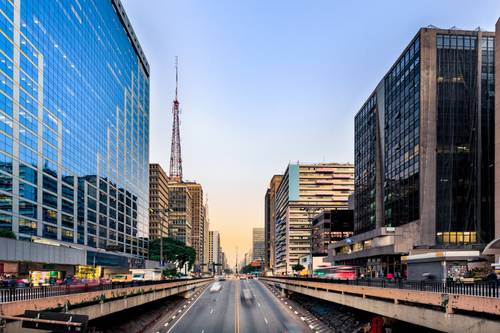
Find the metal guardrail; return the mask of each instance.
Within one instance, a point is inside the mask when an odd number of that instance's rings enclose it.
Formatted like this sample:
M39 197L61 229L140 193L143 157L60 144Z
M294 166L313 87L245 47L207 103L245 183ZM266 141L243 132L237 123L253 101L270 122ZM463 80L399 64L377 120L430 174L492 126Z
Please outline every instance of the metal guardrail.
M444 282L421 280L423 281L400 280L368 279L344 280L331 279L313 278L283 277L274 276L269 278L288 280L318 282L336 284L382 288L390 288L429 292L433 292L453 294L499 298L500 296L500 281L483 281L471 283L466 283L451 281Z
M89 284L75 285L45 286L20 288L8 288L0 289L0 303L4 303L37 299L58 296L81 293L116 289L164 284L179 282L183 281L190 282L201 280L201 278L197 279L181 279L169 280L147 281L114 282L112 283L87 285Z

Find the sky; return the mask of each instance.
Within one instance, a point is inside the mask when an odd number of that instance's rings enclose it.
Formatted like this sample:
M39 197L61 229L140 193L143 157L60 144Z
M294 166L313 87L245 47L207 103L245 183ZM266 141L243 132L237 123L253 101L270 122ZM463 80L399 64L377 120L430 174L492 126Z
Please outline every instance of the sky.
M500 14L500 0L405 1L263 0L121 0L151 67L150 88L150 161L158 163L167 171L169 166L172 118L171 107L175 86L175 56L179 56L179 97L181 109L181 140L184 178L201 183L208 198L210 229L221 232L222 247L233 266L238 248L238 260L251 248L252 227L264 227L264 195L272 175L283 173L289 162L353 162L353 143L354 115L420 27L432 25L442 28L474 29L479 26L483 30L494 31L494 25Z

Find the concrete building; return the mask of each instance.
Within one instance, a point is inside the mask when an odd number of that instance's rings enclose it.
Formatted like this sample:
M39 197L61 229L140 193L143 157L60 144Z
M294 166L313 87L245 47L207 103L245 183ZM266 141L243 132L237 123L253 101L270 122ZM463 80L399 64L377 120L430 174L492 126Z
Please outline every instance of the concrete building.
M142 266L147 255L149 228L148 218L149 108L149 65L121 3L117 0L95 2L83 0L74 9L73 16L68 15L67 8L52 0L41 5L36 1L15 1L2 3L2 42L0 48L4 87L1 94L0 113L1 130L0 137L0 229L12 230L18 239L29 241L35 251L34 241L57 246L71 246L82 250L85 258L80 264L97 264ZM74 17L89 17L76 25ZM98 36L92 32L95 27L102 28ZM43 262L51 262L52 257L38 258ZM0 253L0 260L7 260L4 253Z
M222 264L221 262L221 256L220 235L218 231L209 231L209 271L214 272L218 275L221 271L221 266L218 265Z
M162 237L168 237L168 211L169 207L168 202L168 176L160 165L152 162L149 167L149 205L150 209L149 214L149 239L156 239Z
M264 260L265 254L265 232L264 228L253 228L252 233L252 240L253 248L252 259L255 260Z
M210 236L209 232L210 228L209 209L207 201L203 206L205 221L204 226L204 250L203 255L202 270L203 272L207 272L209 271L209 267L208 263L210 262Z
M319 164L290 164L287 168L279 185L275 200L276 210L276 235L275 262L274 271L278 274L286 274L294 272L291 267L298 262L300 257L311 253L311 224L312 218L323 210L347 208L349 195L354 191L354 166L350 164L327 163Z
M190 191L189 191L187 183L181 182L169 182L168 186L169 190L169 195L168 199L169 203L169 212L168 216L169 222L169 237L183 242L188 246L192 245L191 236L192 238L192 196Z
M275 200L277 191L283 175L274 175L271 180L269 187L266 192L265 199L265 258L264 258L266 270L272 270L274 266L275 258L275 236L276 228L275 224L276 218L276 209Z
M191 246L195 249L196 253L196 260L195 264L200 265L207 262L204 262L205 240L205 232L207 228L207 223L205 215L205 210L203 200L203 190L202 185L194 182L187 182L186 185L191 196L191 213L192 217L191 238Z
M366 268L371 275L405 270L400 261L400 256L425 247L431 253L435 249L480 249L492 239L494 223L494 104L494 80L495 38L492 32L421 28L374 90L355 118L355 214L354 221L355 237L331 245L331 260L337 263L353 263Z

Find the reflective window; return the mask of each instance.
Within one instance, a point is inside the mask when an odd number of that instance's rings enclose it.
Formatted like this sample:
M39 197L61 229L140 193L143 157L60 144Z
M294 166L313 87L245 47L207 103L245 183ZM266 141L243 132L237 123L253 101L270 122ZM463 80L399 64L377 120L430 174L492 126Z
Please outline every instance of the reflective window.
M12 176L7 175L2 173L0 173L0 190L8 192L12 192Z
M37 201L37 188L21 181L19 183L19 194L21 198L24 198L33 201Z
M50 223L57 224L57 211L45 208L43 208L43 220Z
M49 238L52 239L57 239L57 227L49 225L44 224L43 227L43 237Z
M0 214L0 229L12 230L12 216L10 215L4 214Z
M37 222L35 221L23 218L19 218L19 232L23 234L35 236L33 235L37 235Z
M8 195L2 194L0 192L0 210L11 212L12 212L12 197Z
M54 195L44 191L43 194L43 204L50 207L57 209L57 197Z
M30 217L36 219L37 217L37 205L33 203L22 200L19 200L19 214L23 216Z

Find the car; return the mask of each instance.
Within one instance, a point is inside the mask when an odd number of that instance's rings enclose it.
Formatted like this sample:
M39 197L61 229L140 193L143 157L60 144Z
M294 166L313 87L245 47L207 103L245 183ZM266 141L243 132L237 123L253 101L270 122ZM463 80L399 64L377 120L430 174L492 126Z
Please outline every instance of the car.
M210 291L211 293L218 292L222 289L222 284L218 282L214 283L210 288Z
M239 278L241 280L245 280L248 278L244 275L240 275Z
M246 304L253 304L254 302L254 296L250 289L246 288L245 288L241 290L241 301Z

